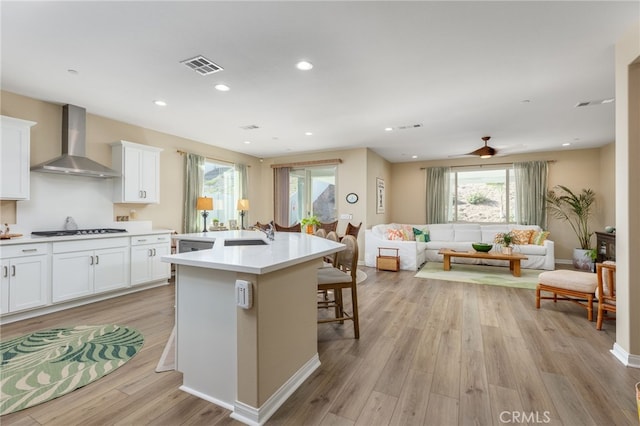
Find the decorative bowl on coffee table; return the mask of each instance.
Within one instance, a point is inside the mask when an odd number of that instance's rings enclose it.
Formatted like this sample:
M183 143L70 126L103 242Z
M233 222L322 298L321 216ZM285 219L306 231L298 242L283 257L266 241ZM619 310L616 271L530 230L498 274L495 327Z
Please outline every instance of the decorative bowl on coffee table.
M472 246L476 251L481 252L488 252L492 249L493 245L492 244L482 243L472 243Z

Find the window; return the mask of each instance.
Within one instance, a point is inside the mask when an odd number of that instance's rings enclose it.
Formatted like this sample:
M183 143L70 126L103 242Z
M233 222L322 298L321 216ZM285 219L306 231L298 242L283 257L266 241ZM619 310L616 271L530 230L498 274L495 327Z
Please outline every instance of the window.
M513 167L499 167L495 168L467 169L456 171L452 169L450 182L452 206L449 216L449 222L500 223L515 222L515 183Z
M239 179L238 174L232 164L219 163L209 160L205 160L203 196L212 197L214 208L210 213L210 220L216 219L223 223L227 223L231 220L237 219L236 203L239 198Z
M302 218L312 215L316 215L321 222L331 222L337 220L337 211L335 197L336 166L323 167L303 168L297 168L291 169L289 176L289 225L300 222Z

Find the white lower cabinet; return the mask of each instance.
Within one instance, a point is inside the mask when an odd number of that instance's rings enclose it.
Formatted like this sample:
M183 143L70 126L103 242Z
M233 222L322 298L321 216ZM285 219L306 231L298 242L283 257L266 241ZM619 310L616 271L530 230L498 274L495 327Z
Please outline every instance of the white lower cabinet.
M7 247L2 249L0 289L0 313L4 314L44 306L49 303L48 289L49 285L49 266L48 246L44 244L27 244Z
M118 294L141 290L144 284L152 285L169 279L171 275L170 264L161 262L161 257L171 253L171 236L169 231L163 233L146 234L137 236L124 236L36 243L0 245L0 315L11 318L15 312L19 316L32 312L34 316L52 309L52 305L68 302L79 306L84 298L91 302L109 296L105 293L119 290Z
M170 234L141 235L131 238L131 286L169 278L171 274L169 263L165 263L160 261L161 256L170 254L171 244Z
M61 242L53 243L52 294L52 299L54 303L92 295L98 293L127 287L129 283L129 243L128 238L118 238Z

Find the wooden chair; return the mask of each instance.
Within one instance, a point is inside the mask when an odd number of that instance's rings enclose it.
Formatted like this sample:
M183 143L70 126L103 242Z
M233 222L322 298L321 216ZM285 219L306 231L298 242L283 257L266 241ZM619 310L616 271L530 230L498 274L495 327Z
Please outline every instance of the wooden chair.
M602 323L604 319L611 319L615 320L615 317L607 317L606 312L616 312L616 289L615 278L616 266L614 262L608 261L606 262L596 264L596 271L598 283L596 294L598 301L598 306L596 327L597 331L602 329Z
M322 238L326 238L327 231L326 230L322 228L317 228L314 234L314 235Z
M359 232L359 231L361 227L362 223L361 221L356 227L349 222L347 225L345 232L345 236L347 235L351 235L355 237L357 240Z
M297 223L289 227L282 226L276 223L274 223L275 229L276 231L283 232L301 232L301 227L300 223Z
M336 258L338 253L337 252L331 254L324 257L324 262L329 263L333 266L335 266L336 262ZM326 238L327 239L335 242L339 242L339 238L336 232L332 231L327 233Z
M255 227L259 228L265 231L268 229L270 224L273 226L273 222L271 222L267 224L263 224L258 221L254 226Z
M353 320L354 330L354 337L359 340L359 326L356 279L358 256L358 246L356 238L350 235L343 237L342 242L347 247L342 251L338 252L335 268L322 268L318 269L318 291L332 291L333 295L333 299L318 301L318 308L334 308L335 317L331 318L319 318L318 323L338 322L342 323L346 320ZM352 310L352 314L345 313L342 289L351 289Z
M317 227L323 229L328 233L332 231L336 232L337 230L338 221L336 220L337 221L326 223L322 223Z

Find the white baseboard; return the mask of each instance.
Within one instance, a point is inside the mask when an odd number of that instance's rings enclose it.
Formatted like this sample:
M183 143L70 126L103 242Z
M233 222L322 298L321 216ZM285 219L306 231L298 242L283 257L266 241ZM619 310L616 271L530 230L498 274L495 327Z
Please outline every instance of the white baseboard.
M626 350L616 343L615 342L613 348L610 352L624 365L628 367L636 368L640 368L640 355L629 354Z
M286 382L259 408L253 407L236 400L231 417L243 423L253 426L262 426L291 395L320 365L319 357L317 353L308 361Z
M185 392L193 395L224 408L228 410L233 411L235 407L231 404L226 402L210 396L186 386L183 385L178 388Z

